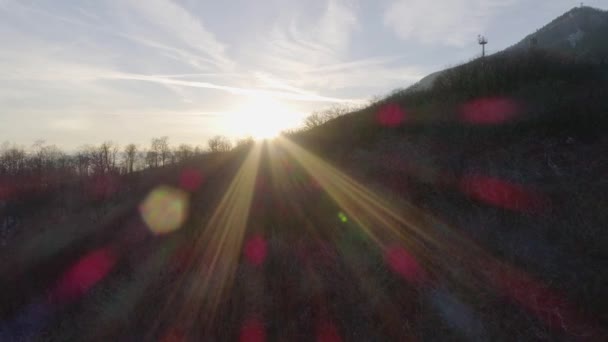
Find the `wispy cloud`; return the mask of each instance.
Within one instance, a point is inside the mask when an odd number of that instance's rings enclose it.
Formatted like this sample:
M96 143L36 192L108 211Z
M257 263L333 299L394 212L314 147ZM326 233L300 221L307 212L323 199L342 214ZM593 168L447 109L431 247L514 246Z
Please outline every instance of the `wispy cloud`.
M357 99L346 99L317 95L313 93L296 90L292 88L287 88L292 91L283 91L249 88L236 87L217 84L206 82L182 80L163 77L132 74L108 74L106 77L110 79L133 80L150 82L168 85L173 85L196 88L212 89L224 91L237 95L256 95L273 97L279 99L299 101L324 102L342 103L347 102L361 102Z
M416 66L403 67L402 56L395 55L387 56L382 55L353 59L351 52L354 45L361 42L354 41L356 34L362 31L361 14L355 1L330 0L325 2L321 11L309 17L304 17L295 9L293 13L286 10L271 30L254 42L256 49L249 49L245 52L253 62L253 67L266 77L260 78L264 86L278 87L295 91L305 89L309 92L322 90L331 91L341 91L358 87L379 87L384 90L399 85L415 82L425 74Z
M133 0L120 0L115 3L115 10L123 15L122 23L127 27L128 34L122 35L143 44L175 53L179 56L192 60L202 59L204 62L212 64L216 69L229 70L234 67L234 62L225 55L225 45L218 41L213 33L206 29L200 17L195 16L176 3L168 0L149 0L145 1ZM158 41L156 37L165 37L165 42ZM134 21L133 16L140 19ZM185 50L179 47L180 44Z
M87 120L87 116L121 115L125 127L143 125L142 121L132 122L138 112L149 113L215 113L200 120L213 120L253 96L268 96L286 103L299 113L306 113L331 103L360 102L366 97L415 81L424 75L417 65L409 65L402 54L352 52L362 43L356 39L365 29L365 13L361 13L357 0L310 0L314 2L286 1L275 7L260 3L272 20L252 26L225 26L213 16L230 14L229 6L218 2L218 8L229 12L209 12L182 0L111 0L80 2L49 2L0 0L0 40L4 49L0 53L0 117L9 113L28 113L32 116L56 117L57 122L49 127L70 132L100 127L96 119ZM8 133L0 127L0 135ZM154 130L146 123L146 129Z
M385 25L393 30L397 36L405 40L414 41L429 44L443 44L455 46L462 46L484 31L487 25L500 10L512 5L519 0L437 0L433 1L423 0L393 0L385 10L384 19Z

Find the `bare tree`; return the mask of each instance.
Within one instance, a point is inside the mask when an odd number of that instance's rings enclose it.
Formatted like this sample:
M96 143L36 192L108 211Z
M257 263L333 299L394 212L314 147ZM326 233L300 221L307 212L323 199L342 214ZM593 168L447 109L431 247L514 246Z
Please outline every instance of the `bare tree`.
M237 140L236 143L236 148L245 148L253 146L255 143L255 141L253 137L249 136Z
M124 151L124 158L125 168L127 173L131 173L135 170L134 169L136 158L138 154L138 149L137 145L131 143L131 144L126 145Z
M117 157L119 149L118 145L110 141L106 141L98 147L89 147L89 152L91 159L91 164L93 169L93 173L99 174L103 174L111 172L116 169L116 165Z
M156 151L152 150L148 150L145 154L145 164L147 168L154 168L158 167L159 163L158 162L158 155Z
M6 142L2 147L0 158L0 173L3 173L11 175L15 175L21 173L25 168L27 155L24 149L15 145L11 146Z
M93 149L89 146L81 146L76 152L74 156L75 161L74 162L76 169L77 175L85 176L89 175L91 168L91 164L92 160L90 152Z
M171 151L169 145L167 135L159 138L153 138L151 144L151 149L156 157L157 161L155 163L155 167L161 166L165 166L169 162Z
M325 122L319 112L314 112L304 119L304 123L305 127L309 129L322 125Z
M106 172L110 172L115 170L116 168L118 152L119 152L119 146L111 141L107 141L102 143L99 149L102 153L104 162L104 167Z
M232 148L232 144L228 138L227 137L218 135L208 140L208 145L211 152L226 152L231 150Z
M194 155L194 149L191 145L185 144L180 144L174 153L174 154L176 158L176 162L183 162L193 157Z
M325 123L338 117L349 113L356 110L358 108L351 105L344 104L340 105L335 105L331 107L318 111L314 112L304 119L304 123L305 127L309 129L319 126Z

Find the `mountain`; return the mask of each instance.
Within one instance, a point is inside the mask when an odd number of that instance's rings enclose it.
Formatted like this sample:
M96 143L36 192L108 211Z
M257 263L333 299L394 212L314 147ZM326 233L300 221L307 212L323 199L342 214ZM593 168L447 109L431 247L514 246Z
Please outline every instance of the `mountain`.
M498 53L516 53L528 50L532 48L546 50L553 53L577 58L595 63L608 63L608 39L604 39L608 36L608 11L589 7L577 7L565 13L540 29L526 37L514 45ZM438 77L447 70L438 71L426 76L410 88L410 90L422 90L431 88Z
M604 38L608 36L608 11L587 7L579 7L571 10L562 15L534 33L529 35L519 42L505 51L514 51L528 49L534 46L554 52L573 56L598 63L606 63L608 56L608 40Z

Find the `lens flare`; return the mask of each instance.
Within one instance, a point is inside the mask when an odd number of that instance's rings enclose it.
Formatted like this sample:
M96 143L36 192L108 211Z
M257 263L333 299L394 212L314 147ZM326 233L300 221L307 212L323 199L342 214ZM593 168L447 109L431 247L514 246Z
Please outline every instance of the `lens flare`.
M184 286L185 296L179 296L175 293L171 294L167 299L163 313L157 319L156 324L161 324L166 320L178 320L186 330L192 329L195 325L202 329L211 329L217 322L217 308L227 300L226 295L232 287L242 250L258 172L258 167L262 149L260 143L256 143L249 152L206 224L198 231L193 242L193 255L185 260L185 268L193 271L180 275L176 282ZM206 321L202 322L195 319L196 315L205 313Z
M160 342L182 342L187 341L185 334L178 329L176 328L171 328L166 334L161 337Z
M377 119L378 123L382 126L389 127L395 127L399 126L406 120L406 116L405 112L401 109L399 105L393 104L387 104L380 108L377 114Z
M490 98L482 98L471 101L463 105L461 111L461 119L466 123L482 125L488 125L499 124L511 121L516 118L519 112L519 108L515 102L507 98L499 97L492 97Z
M239 341L242 342L262 342L266 341L266 331L263 322L256 318L250 318L245 321L242 326L240 330Z
M548 204L548 199L539 192L522 185L505 180L488 176L475 174L465 175L461 180L459 185L461 190L466 194L471 197L491 205L514 211L520 211L534 213L544 209Z
M426 281L427 276L424 270L410 253L403 248L398 246L395 246L390 248L386 251L385 258L391 270L407 281L414 284L420 284Z
M332 322L321 322L317 328L317 337L316 341L321 342L341 342L342 340L337 328Z
M180 173L179 182L180 187L184 190L191 192L197 191L204 181L204 178L201 172L195 169L191 168L186 168Z
M244 254L248 262L255 266L261 265L264 261L267 255L267 244L264 238L259 235L255 235L246 242L244 248Z
M70 302L79 298L87 292L92 287L106 276L112 269L118 258L108 247L93 250L84 256L64 273L51 293L51 301L62 303Z
M159 235L168 233L176 230L183 224L187 217L189 208L189 202L187 193L181 190L167 186L161 186L151 191L139 208L140 213L142 218L152 232Z

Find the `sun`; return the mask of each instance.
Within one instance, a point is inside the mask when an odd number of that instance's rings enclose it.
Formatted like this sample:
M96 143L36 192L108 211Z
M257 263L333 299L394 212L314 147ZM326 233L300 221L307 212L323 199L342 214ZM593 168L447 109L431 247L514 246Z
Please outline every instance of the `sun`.
M281 131L298 125L301 118L301 114L290 108L285 103L281 102L270 96L261 95L251 96L250 98L236 109L228 113L227 129L235 136L240 137L250 136L256 139L271 139L277 137Z

